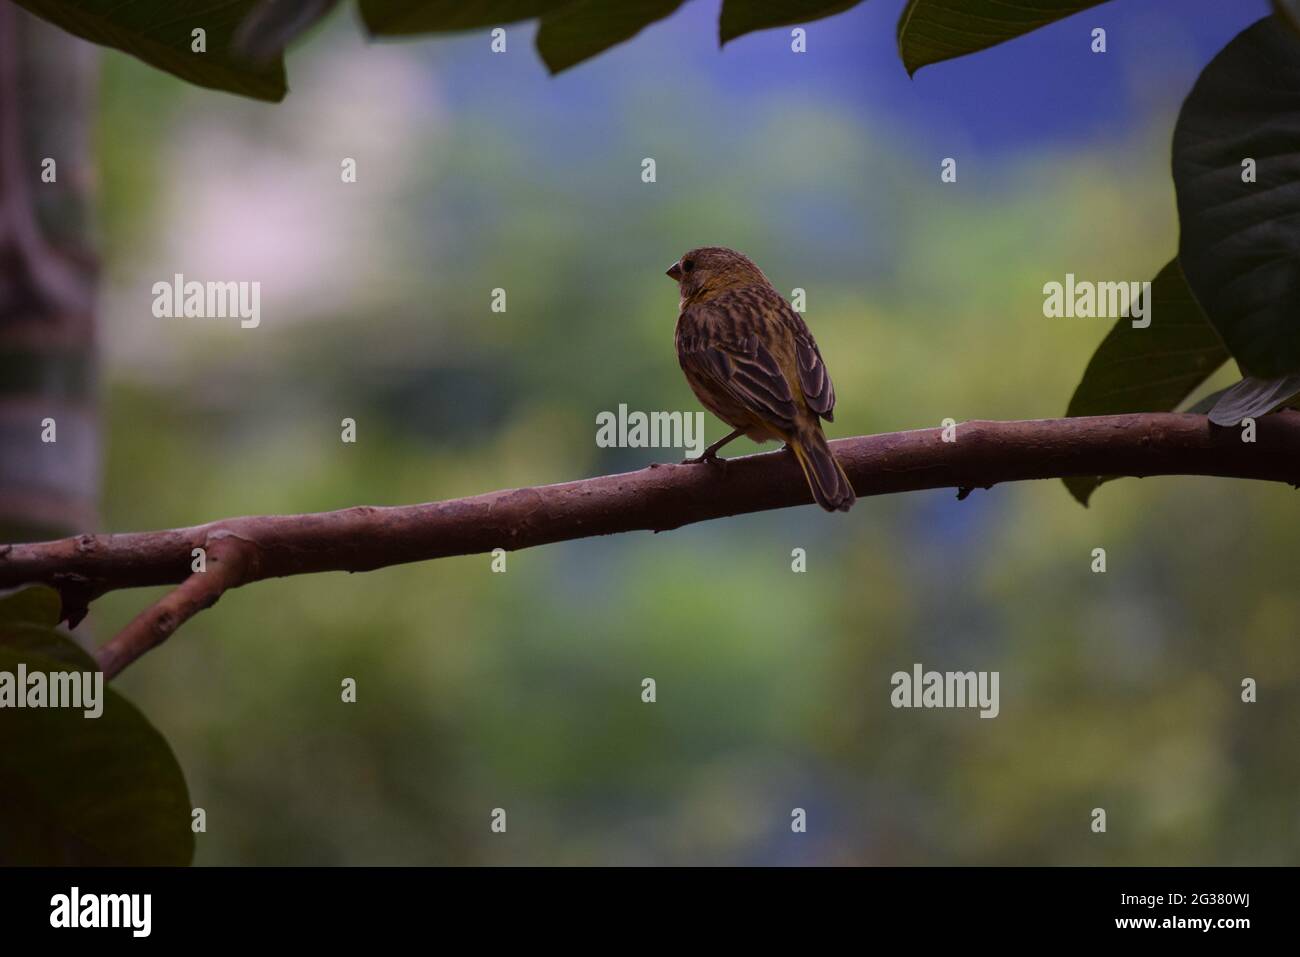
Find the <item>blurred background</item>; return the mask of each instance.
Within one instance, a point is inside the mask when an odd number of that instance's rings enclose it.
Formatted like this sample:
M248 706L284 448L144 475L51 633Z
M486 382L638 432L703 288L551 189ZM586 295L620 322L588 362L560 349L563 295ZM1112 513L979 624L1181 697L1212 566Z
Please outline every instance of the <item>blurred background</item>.
M1103 6L987 52L906 74L893 47L900 2L877 1L808 27L808 53L791 54L788 30L765 31L716 49L717 0L697 0L630 42L553 79L531 49L532 25L508 28L508 54L490 54L487 35L367 45L349 12L334 17L289 56L290 96L275 106L196 89L112 51L102 55L95 136L104 463L99 530L159 529L231 516L427 501L640 468L675 452L595 447L597 411L698 408L672 353L677 291L662 271L689 246L717 243L747 251L785 294L798 287L840 395L831 437L938 426L942 419L1060 417L1108 319L1044 319L1042 284L1065 278L1148 280L1177 252L1177 225L1167 152L1177 108L1206 61L1268 4L1159 0ZM958 503L952 490L862 500L848 516L804 508L513 553L502 576L483 555L383 570L262 582L229 594L117 681L172 743L209 828L198 840L197 864L1282 864L1300 861L1300 651L1296 639L1300 497L1289 487L1199 477L1110 483L1081 509L1058 481L996 487ZM151 285L179 272L192 279L260 280L262 325L153 318ZM891 709L889 675L912 667L1001 672L1001 713ZM160 593L132 591L102 598L91 619L102 641ZM342 417L357 419L357 444L338 441ZM339 703L342 678L358 680L357 704ZM341 158L357 159L358 183L340 183ZM1242 678L1259 681L1259 703L1240 702ZM790 833L793 807L808 810L808 833ZM958 160L958 183L939 182L944 157ZM1088 50L1095 26L1109 31L1105 55ZM494 807L509 813L506 835L488 830ZM507 289L508 312L490 311L492 288ZM657 680L657 703L641 703L642 678ZM1107 834L1090 831L1094 807L1107 809ZM794 547L807 549L807 574L791 573ZM641 182L642 158L657 160L657 183ZM1095 547L1107 549L1107 573L1090 571Z

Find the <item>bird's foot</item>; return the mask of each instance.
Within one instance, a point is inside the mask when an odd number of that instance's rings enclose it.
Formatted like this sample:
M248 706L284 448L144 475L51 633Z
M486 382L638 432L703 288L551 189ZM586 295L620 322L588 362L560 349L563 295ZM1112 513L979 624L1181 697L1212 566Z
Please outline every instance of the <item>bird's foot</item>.
M715 450L707 450L701 455L696 457L683 459L680 464L685 465L694 465L698 464L719 465L726 466L727 460L718 456Z

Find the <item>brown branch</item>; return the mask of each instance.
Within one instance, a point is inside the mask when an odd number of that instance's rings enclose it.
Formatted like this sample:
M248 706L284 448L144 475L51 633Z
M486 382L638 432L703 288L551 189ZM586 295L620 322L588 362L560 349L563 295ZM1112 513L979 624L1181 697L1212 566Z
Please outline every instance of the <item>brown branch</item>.
M205 548L205 570L193 572L174 590L139 614L113 638L95 651L95 658L100 670L111 680L127 665L166 640L182 624L196 613L213 605L225 591L243 583L256 558L256 550L250 543L229 534L215 532L209 536L209 546Z
M810 493L792 456L782 451L731 459L724 465L656 465L634 472L548 486L510 490L435 503L398 507L358 507L318 514L234 518L188 528L128 534L90 535L42 543L0 546L0 589L36 581L50 584L62 591L68 616L75 620L92 600L110 590L187 582L106 646L104 653L118 670L132 658L121 653L155 645L126 633L166 637L175 626L228 588L267 578L328 571L365 571L403 563L503 549L513 550L580 538L638 530L661 531L715 518L811 503ZM1102 475L1145 476L1187 474L1268 480L1300 485L1300 412L1286 411L1260 418L1255 443L1243 442L1240 430L1212 427L1204 416L1162 413L1014 422L967 422L956 427L956 441L944 443L940 429L848 438L831 443L860 497L945 487L966 490L1019 480ZM211 553L232 539L242 543L217 581L190 576L191 549L205 546Z

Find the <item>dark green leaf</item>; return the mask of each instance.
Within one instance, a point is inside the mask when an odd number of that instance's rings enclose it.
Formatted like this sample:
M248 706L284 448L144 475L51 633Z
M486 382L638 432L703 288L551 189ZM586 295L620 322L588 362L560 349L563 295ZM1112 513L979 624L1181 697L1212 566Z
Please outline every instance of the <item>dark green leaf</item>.
M572 0L456 0L360 0L361 17L370 33L378 35L398 35L431 32L447 32L487 28L538 17Z
M1267 379L1300 372L1300 38L1280 19L1269 16L1243 31L1205 68L1181 110L1174 135L1173 170L1181 228L1179 256L1190 287L1246 375ZM1256 182L1245 182L1247 158L1255 162Z
M673 13L685 0L625 0L619 3L611 3L606 0L573 0L558 9L543 16L536 40L538 51L551 73L558 73L636 35L646 26Z
M1288 21L1293 28L1300 32L1300 0L1274 0L1274 7L1276 11Z
M61 600L57 590L45 585L28 585L16 589L0 592L0 626L10 623L25 623L53 627L61 620Z
M232 92L262 100L280 101L287 91L281 59L260 66L233 52L232 40L234 32L258 0L211 0L202 4L180 5L170 0L16 0L22 7L79 37L132 54L145 62L197 85ZM192 52L192 30L201 28L206 31L206 53Z
M4 801L4 814L0 816L0 864L151 865L185 865L193 858L194 840L190 825L191 806L185 781L169 745L134 706L108 687L102 687L102 715L86 719L81 708L5 708L0 711L0 792ZM0 671L16 676L21 663L30 672L67 672L67 662L0 644Z
M724 44L740 36L757 30L808 22L846 11L864 0L724 0L720 22L720 42Z
M0 593L0 645L19 652L23 651L58 660L79 670L94 670L96 666L92 658L69 637L55 629L62 616L61 600L57 591L47 585L31 585Z
M1066 410L1069 417L1174 410L1229 358L1227 350L1190 293L1176 259L1165 266L1151 283L1150 326L1134 329L1131 318L1120 318L1095 352ZM1086 505L1093 490L1114 476L1067 477L1064 483L1077 500Z
M91 656L68 636L50 627L26 623L0 623L0 646L18 653L29 653L59 661L78 670L95 670L97 666Z
M982 50L1032 31L1099 4L1105 0L946 0L909 0L899 21L897 32L900 53L909 74L914 74L920 67Z

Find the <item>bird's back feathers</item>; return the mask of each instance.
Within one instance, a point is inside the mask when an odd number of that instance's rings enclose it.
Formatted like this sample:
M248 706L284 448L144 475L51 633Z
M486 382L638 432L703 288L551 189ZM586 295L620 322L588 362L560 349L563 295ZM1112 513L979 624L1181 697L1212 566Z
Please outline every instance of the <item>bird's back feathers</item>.
M676 335L678 355L689 381L694 367L715 373L723 390L736 386L737 399L762 414L778 414L787 428L804 410L831 421L836 399L833 384L816 343L805 322L770 284L734 288L707 300L686 305L679 316ZM734 361L731 367L706 354L717 353Z

